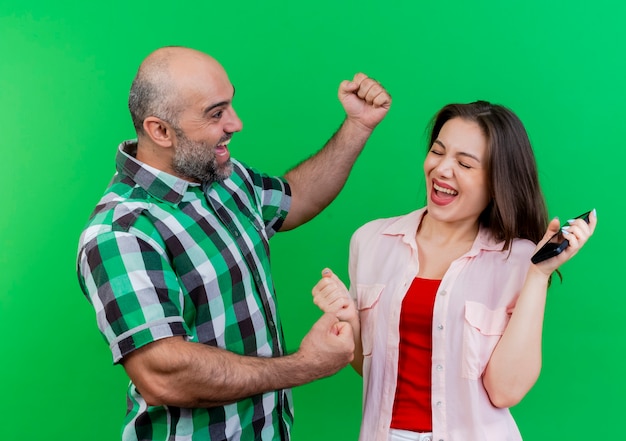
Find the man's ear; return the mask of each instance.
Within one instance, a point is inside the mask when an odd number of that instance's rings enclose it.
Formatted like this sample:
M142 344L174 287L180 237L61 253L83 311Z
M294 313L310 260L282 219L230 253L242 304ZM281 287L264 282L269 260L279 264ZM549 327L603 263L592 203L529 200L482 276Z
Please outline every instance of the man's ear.
M171 147L173 143L174 131L170 124L157 117L151 116L144 119L143 126L145 132L153 142L162 147Z

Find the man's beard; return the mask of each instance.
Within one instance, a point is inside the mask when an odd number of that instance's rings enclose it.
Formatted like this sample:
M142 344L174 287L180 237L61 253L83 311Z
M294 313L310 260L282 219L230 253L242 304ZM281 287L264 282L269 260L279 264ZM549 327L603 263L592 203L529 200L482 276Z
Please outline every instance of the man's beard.
M183 131L177 128L175 131L177 137L178 143L174 154L172 167L177 174L199 182L220 182L228 178L232 173L233 169L233 165L230 159L225 163L221 165L217 163L215 152L215 146L206 141L193 141L186 136ZM224 142L229 139L232 135L225 135L217 144Z

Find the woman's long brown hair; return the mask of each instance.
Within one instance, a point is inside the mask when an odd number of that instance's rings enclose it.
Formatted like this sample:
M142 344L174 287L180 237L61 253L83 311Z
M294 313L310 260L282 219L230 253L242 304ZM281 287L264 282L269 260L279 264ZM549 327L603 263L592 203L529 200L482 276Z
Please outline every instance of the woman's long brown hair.
M476 122L481 128L487 140L487 168L488 182L491 201L479 218L481 225L489 229L497 241L504 241L504 250L509 249L513 239L518 238L528 239L537 244L541 240L547 228L548 218L545 200L540 187L535 157L526 131L520 119L509 109L500 105L494 105L485 101L479 101L467 104L449 104L442 108L433 119L431 124L429 149L438 136L442 127L448 120L458 117L468 121Z

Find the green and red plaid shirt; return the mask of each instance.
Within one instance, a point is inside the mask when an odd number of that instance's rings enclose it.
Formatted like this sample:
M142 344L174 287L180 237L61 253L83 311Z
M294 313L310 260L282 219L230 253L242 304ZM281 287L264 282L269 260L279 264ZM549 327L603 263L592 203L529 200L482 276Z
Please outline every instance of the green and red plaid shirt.
M261 174L233 160L234 173L224 182L196 185L143 164L135 159L136 141L126 141L120 145L116 160L117 172L81 235L78 256L78 275L81 288L95 309L99 329L110 346L115 364L134 350L161 338L183 335L188 340L222 348L243 355L272 357L284 355L284 343L270 270L268 239L280 228L290 207L291 198L289 184L282 179ZM132 382L128 390L128 410L123 433L123 440L263 440L288 439L293 421L292 399L290 389L257 395L223 407L190 409L167 406L148 407Z

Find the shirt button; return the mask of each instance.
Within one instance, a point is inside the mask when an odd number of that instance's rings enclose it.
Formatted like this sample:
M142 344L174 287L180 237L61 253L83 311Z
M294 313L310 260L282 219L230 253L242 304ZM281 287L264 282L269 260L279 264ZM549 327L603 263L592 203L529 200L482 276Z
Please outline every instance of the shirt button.
M441 293L442 296L444 296L448 293L447 292L446 290L442 290Z
M440 330L443 330L444 328L445 327L441 324L440 324L436 327Z
M436 368L437 371L441 372L443 370L443 366L441 365L437 365Z
M438 401L436 404L436 406L440 408L443 404L441 401Z

